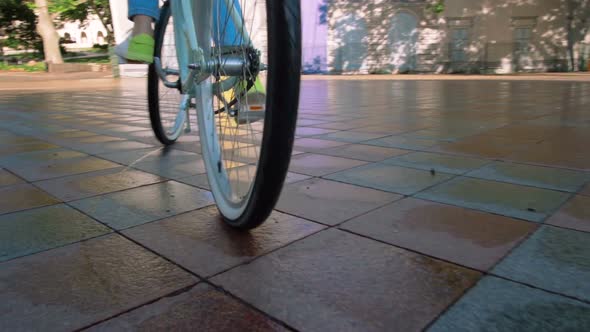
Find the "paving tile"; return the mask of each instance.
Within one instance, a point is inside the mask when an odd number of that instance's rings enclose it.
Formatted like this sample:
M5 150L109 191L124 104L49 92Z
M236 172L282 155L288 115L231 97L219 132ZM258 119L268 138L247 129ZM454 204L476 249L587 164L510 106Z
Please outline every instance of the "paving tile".
M137 162L136 164L132 164L133 167L143 171L159 175L160 176L173 179L177 179L198 174L205 173L206 171L203 159L199 156L195 156L190 158L178 159L171 158L165 159L157 159Z
M35 185L40 188L63 201L70 201L132 188L163 181L166 180L158 176L133 169L131 168L119 167L110 169L55 179L36 182Z
M71 159L89 156L86 154L72 150L58 149L50 149L52 150L32 151L34 152L21 153L0 158L0 165L11 166L9 167L18 168L27 165L35 164L35 165L66 159Z
M320 154L340 157L374 162L381 161L394 156L408 153L411 151L405 150L357 144L351 144L332 148L326 149L315 152Z
M53 149L59 148L59 146L45 142L40 141L37 143L24 144L14 145L8 145L6 144L0 145L0 157L17 153L36 151L44 150Z
M317 136L313 138L322 139L352 143L356 143L364 141L373 140L384 136L381 134L377 134L360 132L352 131L339 131L331 133Z
M101 154L97 155L101 158L109 160L126 165L134 164L143 161L148 161L168 159L173 160L182 161L196 157L196 154L164 147L152 147L154 148L140 149L120 152L116 152Z
M125 239L117 235L108 235L102 237L74 244L39 254L3 263L0 272L0 325L7 331L29 331L33 330L62 331L76 330L190 285L196 282L195 278L172 264Z
M434 170L438 172L442 172L452 174L462 174L474 169L481 167L490 162L489 160L483 159L466 157L424 152L417 152L398 156L383 161L383 163L400 166L415 168L429 171Z
M363 161L337 157L320 155L316 154L308 154L295 155L291 160L291 162L289 170L293 172L314 176L321 176L348 169L367 164Z
M26 182L15 175L1 168L0 169L0 188L6 186L25 183L23 182Z
M105 234L111 230L66 205L61 204L8 214L0 216L0 262L22 256L34 253Z
M590 257L590 248L588 244L590 240L590 233L548 226L544 226L515 250L498 265L493 269L492 273L541 288L587 301L590 301Z
M384 192L337 182L318 179L310 179L285 186L276 207L278 210L308 219L320 222L325 224L334 225L364 213L400 198L401 196L394 194Z
M59 200L39 189L29 184L20 184L1 188L0 189L0 214L14 212L33 208L56 204L60 202Z
M428 332L458 331L531 331L585 331L590 330L590 305L564 297L494 277L485 277L455 305L432 325Z
M259 227L249 232L243 232L235 230L224 224L216 207L213 206L126 230L124 233L136 241L195 273L200 276L207 277L228 269L241 263L247 262L270 251L290 243L325 228L318 224L277 212L273 212L269 219Z
M537 148L535 140L517 140L510 138L479 135L475 135L453 143L443 143L431 148L432 151L437 151L449 153L461 154L487 158L502 158L507 157L514 153L519 153L524 150L528 149Z
M74 149L82 151L86 153L95 155L98 154L104 154L112 152L123 151L127 151L140 149L153 148L153 145L141 143L133 141L114 141L116 142L99 143L73 144L69 145Z
M557 212L545 222L548 224L574 229L582 231L590 232L590 197L586 196L578 195L572 198Z
M312 152L324 149L331 148L347 144L344 142L340 142L336 141L326 140L311 138L301 138L294 141L294 148L297 150L307 152Z
M177 181L185 183L194 186L208 190L210 190L208 179L206 173L200 174L183 178L178 179ZM290 172L288 172L285 180L285 184L287 184L302 181L310 178L311 177L306 175ZM249 167L247 166L241 166L244 167Z
M379 146L393 148L397 148L415 150L425 150L435 145L440 142L435 140L431 140L411 138L400 136L389 136L363 142L363 144Z
M450 179L452 175L444 173L436 173L408 168L382 164L370 164L367 165L329 175L325 178L343 182L407 195L411 195L443 181Z
M578 191L586 181L590 180L590 173L577 171L537 166L500 162L496 162L469 173L468 176L486 179L538 187L549 189L573 192Z
M427 190L418 194L417 197L449 204L461 206L537 222L541 222L569 198L569 194L549 190L470 178L457 178Z
M328 230L317 234L272 253L247 265L243 265L213 278L213 282L271 315L300 330L327 331L357 330L362 331L402 331L419 330L440 313L479 278L479 273L458 267L364 238L337 230Z
M584 151L588 148L582 145L588 140L581 140L583 141L561 143L557 143L550 141L544 141L538 144L532 149L528 149L519 153L515 153L507 157L508 159L519 162L569 168L590 171L590 155Z
M306 127L297 127L295 134L296 136L300 137L304 137L318 135L326 134L336 132L336 130L324 129L320 128Z
M167 297L153 303L117 317L93 327L87 331L91 332L108 331L127 331L131 330L144 331L187 331L194 330L197 326L200 331L289 331L257 311L206 284L199 284L190 290L173 297Z
M472 210L415 199L408 198L390 204L344 223L341 228L401 247L410 249L476 269L487 270L495 264L525 237L537 228L535 224Z
M210 192L204 191L187 185L172 181L145 186L72 202L70 204L96 219L116 229L122 229L142 224L159 219L172 216L213 204L213 198Z
M19 167L10 165L7 166L8 169L23 178L29 181L37 181L66 176L119 167L121 166L106 160L90 156L76 158L52 160L44 163L23 165Z

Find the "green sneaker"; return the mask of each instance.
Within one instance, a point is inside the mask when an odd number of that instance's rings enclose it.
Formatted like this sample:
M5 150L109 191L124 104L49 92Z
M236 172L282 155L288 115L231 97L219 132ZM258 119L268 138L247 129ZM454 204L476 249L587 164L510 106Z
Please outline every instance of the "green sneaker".
M115 53L126 60L135 61L151 64L153 61L155 42L153 37L147 34L140 34L135 36L131 36L122 43L115 48Z

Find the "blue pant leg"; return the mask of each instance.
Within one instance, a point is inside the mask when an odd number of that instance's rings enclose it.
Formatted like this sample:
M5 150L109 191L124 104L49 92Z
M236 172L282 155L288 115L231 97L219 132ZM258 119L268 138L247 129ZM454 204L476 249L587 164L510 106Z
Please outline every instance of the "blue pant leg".
M156 21L157 21L159 17L159 13L158 0L128 0L128 17L131 21L135 15L145 15L151 17Z
M233 3L233 10L237 11L241 17L242 11L238 0L213 0L213 31L214 41L220 40L220 34L221 36L221 46L234 46L241 45L243 41L242 36L238 31L231 17L230 9L227 5L227 2Z

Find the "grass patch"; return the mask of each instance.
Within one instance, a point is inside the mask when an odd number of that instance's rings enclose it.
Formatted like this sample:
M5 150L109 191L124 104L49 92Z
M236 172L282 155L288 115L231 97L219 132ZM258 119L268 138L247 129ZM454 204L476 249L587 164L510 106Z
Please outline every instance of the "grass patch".
M41 72L46 71L46 66L44 62L39 62L33 65L21 64L20 65L6 64L2 62L0 62L0 71L5 71L26 72Z

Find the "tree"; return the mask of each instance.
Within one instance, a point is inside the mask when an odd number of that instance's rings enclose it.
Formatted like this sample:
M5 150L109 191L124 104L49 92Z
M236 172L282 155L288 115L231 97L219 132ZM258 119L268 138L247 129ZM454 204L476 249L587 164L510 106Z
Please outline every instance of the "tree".
M55 28L52 17L49 11L47 0L35 0L35 10L37 17L37 31L43 41L43 48L46 63L61 64L63 60L59 46L59 36Z

